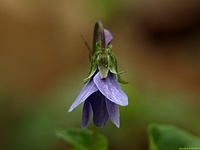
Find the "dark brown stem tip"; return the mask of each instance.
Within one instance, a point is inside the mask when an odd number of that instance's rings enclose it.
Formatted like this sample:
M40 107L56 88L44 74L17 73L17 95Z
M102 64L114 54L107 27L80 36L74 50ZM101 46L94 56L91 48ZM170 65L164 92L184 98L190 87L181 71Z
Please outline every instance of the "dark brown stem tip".
M95 38L94 36L95 40L96 40L97 40L99 35L97 34L100 34L101 40L101 47L105 49L106 47L105 37L103 24L102 23L100 20L98 20L95 25L95 30L94 28L95 31L94 32L95 36L94 34ZM94 42L96 43L98 41Z

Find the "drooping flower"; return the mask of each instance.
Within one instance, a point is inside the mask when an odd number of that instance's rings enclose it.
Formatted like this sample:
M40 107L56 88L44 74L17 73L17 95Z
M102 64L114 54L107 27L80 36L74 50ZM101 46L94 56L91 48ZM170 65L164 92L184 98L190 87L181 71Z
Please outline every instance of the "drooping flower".
M101 79L99 71L88 83L86 83L82 90L75 101L71 106L69 109L69 113L70 112L80 104L85 101L83 108L82 123L82 128L85 129L89 123L91 111L93 111L93 120L95 125L99 127L105 127L108 120L109 117L113 123L118 127L120 126L119 117L119 112L118 105L123 106L127 106L128 104L128 98L124 92L122 90L119 85L117 80L117 76L111 73L108 74L107 78L103 79Z
M90 119L91 112L93 111L93 120L94 124L98 127L105 127L109 118L110 118L113 123L119 128L120 124L119 119L120 118L118 105L123 106L128 106L128 99L127 95L123 92L118 83L119 79L123 82L123 81L118 74L117 69L116 59L112 52L112 47L110 44L113 38L111 33L108 30L104 29L105 39L106 50L102 51L100 45L101 47L101 36L98 36L97 51L92 57L91 64L90 72L87 78L83 81L87 82L76 99L69 109L68 111L70 112L79 105L84 102L82 118L82 128L84 129L88 126Z

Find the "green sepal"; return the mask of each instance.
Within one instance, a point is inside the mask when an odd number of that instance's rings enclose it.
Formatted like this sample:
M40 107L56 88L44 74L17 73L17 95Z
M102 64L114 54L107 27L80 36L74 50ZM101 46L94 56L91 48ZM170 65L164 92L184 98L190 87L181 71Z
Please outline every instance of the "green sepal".
M97 64L98 66L97 62L97 58L98 56L101 52L101 47L98 42L96 42L95 51L94 49L95 52L93 56L91 58L91 64L89 74L84 80L84 84L88 82L90 79L95 73L97 69Z
M114 54L112 53L110 53L109 56L109 64L110 72L114 74L118 74L117 67L117 60Z
M120 75L121 74L116 75L118 76L118 82L122 84L128 84L128 82L122 79Z
M102 51L100 44L97 42L96 41L94 52L94 56L96 53L100 54L98 53Z
M112 44L108 45L107 49L106 49L110 55L111 52L112 53L113 46L111 45Z
M122 79L120 75L120 74L125 73L125 71L119 72L118 71L117 64L117 60L114 54L112 53L112 45L110 45L111 47L108 47L109 51L109 61L110 67L109 65L110 71L110 72L117 75L118 77L118 82L124 84L128 84L128 82Z
M107 53L106 52L102 52L98 55L97 60L98 68L99 70L101 79L106 78L108 74L109 70L109 57Z
M99 52L98 52L94 54L91 59L91 64L89 74L84 80L84 83L87 83L90 79L95 73L97 69L97 61L96 60Z

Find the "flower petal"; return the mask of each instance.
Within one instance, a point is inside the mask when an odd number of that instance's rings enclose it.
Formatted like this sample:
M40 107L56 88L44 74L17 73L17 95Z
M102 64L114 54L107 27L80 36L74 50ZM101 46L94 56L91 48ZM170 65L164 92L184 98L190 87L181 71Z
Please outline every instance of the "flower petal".
M108 47L108 46L112 40L113 38L113 37L110 31L105 29L104 28L104 32L106 41L106 47Z
M109 73L107 77L108 78L102 79L101 78L99 72L94 76L94 79L93 77L94 82L101 93L107 98L111 101L119 105L123 106L127 106L128 104L128 99L127 95L123 92L118 83L116 75Z
M89 100L92 107L93 113L93 120L94 124L98 127L102 127L101 128L106 126L108 119L109 118L107 110L105 101L105 97L98 91L94 93L89 97Z
M119 118L120 118L119 110L118 105L112 102L106 98L106 105L108 113L109 116L112 122L119 128L120 126Z
M105 38L106 42L106 47L108 47L108 46L112 40L113 38L113 37L110 31L106 29L104 29ZM98 40L98 41L101 46L101 37L99 33Z
M91 108L91 104L90 106L89 100L86 100L83 107L82 114L83 112L82 117L82 129L83 129L87 128L88 124L89 124L91 111L92 109Z
M68 112L70 112L80 104L87 99L90 95L98 90L96 86L93 81L94 80L91 80L87 83L86 83L78 96L74 102L69 109Z

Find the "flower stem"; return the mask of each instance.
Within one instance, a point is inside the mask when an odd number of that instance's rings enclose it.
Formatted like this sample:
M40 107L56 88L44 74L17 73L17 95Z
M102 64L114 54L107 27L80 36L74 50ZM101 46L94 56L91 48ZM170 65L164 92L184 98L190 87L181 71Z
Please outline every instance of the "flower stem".
M97 150L98 148L98 138L99 128L94 125L93 132L93 150Z
M101 38L101 45L102 49L105 49L106 47L105 37L103 24L102 23L100 20L98 20L95 25L94 29L93 40L93 54L94 54L96 46L96 42L98 42L98 34L100 34Z

